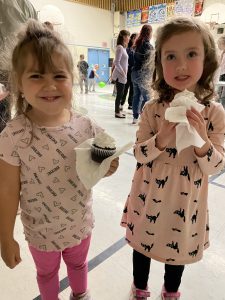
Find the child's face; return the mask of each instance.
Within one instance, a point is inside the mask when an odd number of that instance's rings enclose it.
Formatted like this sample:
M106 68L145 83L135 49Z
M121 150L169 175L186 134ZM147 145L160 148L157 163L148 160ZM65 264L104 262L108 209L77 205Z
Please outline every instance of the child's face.
M125 35L123 38L124 46L127 47L129 40L130 36L129 35Z
M26 62L26 67L22 75L20 89L28 103L32 106L32 111L38 112L39 116L43 115L43 118L47 118L51 116L58 115L62 112L67 108L71 106L72 93L72 76L68 71L64 62L63 57L56 53L53 53L52 58L53 63L56 67L56 71L46 71L46 73L42 74L39 71L38 65L36 61L32 55L28 55Z
M179 91L183 91L185 89L194 92L198 81L201 77L203 72L204 60L204 47L202 39L200 34L193 31L187 32L175 35L170 38L162 45L161 58L164 78L167 84L173 88Z

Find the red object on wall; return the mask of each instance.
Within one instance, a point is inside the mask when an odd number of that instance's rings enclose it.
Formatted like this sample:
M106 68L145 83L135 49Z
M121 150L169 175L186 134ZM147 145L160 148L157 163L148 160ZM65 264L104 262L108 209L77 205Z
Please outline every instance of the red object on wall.
M196 0L195 3L195 11L194 15L196 16L200 16L202 14L203 10L203 8L204 0Z
M147 5L145 8L144 6L141 10L141 24L143 24L148 23L149 13L149 8Z

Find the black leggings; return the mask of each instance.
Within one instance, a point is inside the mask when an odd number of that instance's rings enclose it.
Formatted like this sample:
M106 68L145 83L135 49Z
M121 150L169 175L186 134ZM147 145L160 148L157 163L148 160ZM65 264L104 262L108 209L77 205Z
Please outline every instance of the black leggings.
M119 82L117 78L116 83L116 87L117 93L115 101L115 113L120 113L120 107L124 92L125 84Z
M150 269L151 259L138 252L135 250L133 250L133 272L134 284L136 288L141 289L145 289L147 286ZM171 265L165 264L164 285L167 292L177 292L179 288L181 281L182 274L184 269L184 265Z

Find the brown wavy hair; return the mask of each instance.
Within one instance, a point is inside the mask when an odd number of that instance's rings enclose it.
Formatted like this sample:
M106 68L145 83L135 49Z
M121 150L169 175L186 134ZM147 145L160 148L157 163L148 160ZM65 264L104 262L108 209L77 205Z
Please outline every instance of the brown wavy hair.
M121 30L119 33L118 37L117 38L117 46L120 45L122 45L124 48L124 36L130 36L130 32L126 30Z
M203 71L202 75L197 84L197 88L195 92L195 96L203 103L207 104L206 103L213 98L214 94L214 87L213 80L214 74L218 67L218 62L216 52L216 48L214 40L207 26L202 22L193 18L179 17L170 20L164 25L158 29L157 34L155 45L155 68L153 74L153 81L152 88L158 93L160 102L164 101L169 102L174 98L175 92L173 88L168 85L165 81L163 76L163 72L161 60L161 50L164 43L173 36L183 33L191 31L195 31L201 35L204 47L204 64Z
M135 41L134 48L137 49L142 45L144 41L149 40L150 40L152 32L152 26L148 24L144 24L146 25L143 25L139 34Z
M11 78L11 92L15 106L16 115L24 114L27 118L27 112L32 108L31 106L22 95L22 94L19 88L21 78L26 66L26 59L28 54L31 54L38 63L40 73L45 73L46 70L53 71L58 67L53 64L52 57L52 53L58 53L63 56L67 68L73 79L73 74L74 66L72 56L70 51L61 39L57 32L48 28L45 24L42 24L36 20L30 19L26 24L22 31L18 32L18 40L16 45L13 50L12 55Z

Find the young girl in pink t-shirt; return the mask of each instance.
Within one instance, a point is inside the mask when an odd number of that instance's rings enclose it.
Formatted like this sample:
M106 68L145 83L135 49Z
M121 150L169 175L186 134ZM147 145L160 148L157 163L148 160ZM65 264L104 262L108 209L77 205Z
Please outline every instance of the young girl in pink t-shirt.
M73 81L73 61L70 51L54 31L34 20L30 20L23 32L18 35L18 41L12 53L12 88L11 93L15 100L16 115L7 125L0 136L0 233L1 255L5 263L9 268L13 268L21 262L20 248L14 237L14 229L16 216L19 203L21 208L21 218L24 228L25 236L37 270L37 280L42 300L58 300L59 288L59 282L58 273L60 265L61 256L66 264L71 292L70 300L90 300L91 296L87 288L87 257L93 225L92 198L92 192L84 187L76 172L76 156L73 149L86 140L93 137L103 129L87 117L74 112L71 108ZM118 166L118 160L114 160L106 176L113 174Z

